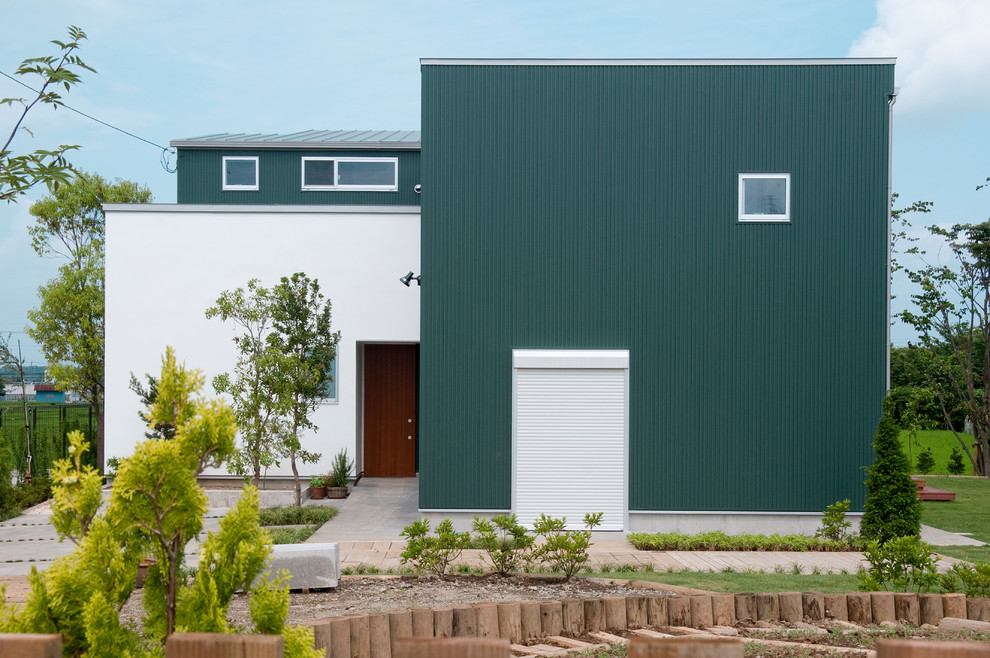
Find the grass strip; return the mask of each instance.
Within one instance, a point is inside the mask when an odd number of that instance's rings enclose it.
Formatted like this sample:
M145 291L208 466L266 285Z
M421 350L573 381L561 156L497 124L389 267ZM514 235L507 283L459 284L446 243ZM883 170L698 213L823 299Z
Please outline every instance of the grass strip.
M581 573L580 577L590 577L649 581L665 584L699 589L722 593L759 592L815 591L825 593L844 593L857 591L857 582L855 574L811 574L744 572L731 571L721 572L676 571L668 572L631 572L607 572Z
M295 544L302 543L312 535L318 528L318 526L306 526L297 528L271 528L269 532L271 536L273 544Z
M332 506L304 506L300 507L288 506L265 507L259 510L259 523L263 526L298 525L311 525L316 524L321 525L335 517L338 512L337 508Z

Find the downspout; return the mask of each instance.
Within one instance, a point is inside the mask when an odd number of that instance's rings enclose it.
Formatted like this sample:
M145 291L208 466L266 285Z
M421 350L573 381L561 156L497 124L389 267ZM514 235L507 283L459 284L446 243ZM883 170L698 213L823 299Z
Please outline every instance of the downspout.
M899 87L895 87L893 91L888 97L888 129L887 194L887 256L886 279L886 320L885 343L886 367L885 392L889 391L891 379L891 295L892 259L891 244L892 222L892 126L893 109L899 92Z

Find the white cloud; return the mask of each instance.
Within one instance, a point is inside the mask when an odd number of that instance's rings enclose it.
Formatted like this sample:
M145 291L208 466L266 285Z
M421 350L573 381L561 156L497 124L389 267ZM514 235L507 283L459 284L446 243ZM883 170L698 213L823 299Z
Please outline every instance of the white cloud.
M946 110L975 111L990 109L990 87L985 83L990 77L990 0L878 0L876 24L863 33L850 49L850 56L897 56L896 77L902 93L898 99L898 110L927 113Z

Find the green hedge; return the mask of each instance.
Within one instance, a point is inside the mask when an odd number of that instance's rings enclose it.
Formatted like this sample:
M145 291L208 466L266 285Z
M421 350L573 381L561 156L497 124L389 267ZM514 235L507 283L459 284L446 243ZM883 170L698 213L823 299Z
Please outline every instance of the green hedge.
M860 551L864 547L858 541L840 542L824 540L813 536L799 535L782 535L778 534L764 535L748 534L728 535L721 531L713 531L691 535L678 533L630 533L627 538L638 550L673 551L791 551L841 552Z

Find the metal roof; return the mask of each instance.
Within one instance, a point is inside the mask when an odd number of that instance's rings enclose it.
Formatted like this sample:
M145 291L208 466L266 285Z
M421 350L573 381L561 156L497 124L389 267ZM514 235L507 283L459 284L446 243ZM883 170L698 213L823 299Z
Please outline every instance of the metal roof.
M878 57L876 58L752 58L728 59L722 58L644 59L636 58L622 59L500 58L421 58L420 63L424 66L616 66L796 66L819 65L873 65L896 64L896 57Z
M170 141L172 147L188 148L303 148L332 149L336 148L357 149L418 150L421 144L421 131L361 130L308 130L295 133L284 134L274 133L222 133L206 135Z

